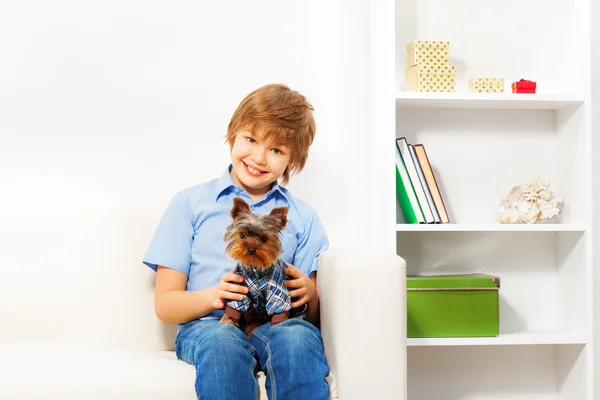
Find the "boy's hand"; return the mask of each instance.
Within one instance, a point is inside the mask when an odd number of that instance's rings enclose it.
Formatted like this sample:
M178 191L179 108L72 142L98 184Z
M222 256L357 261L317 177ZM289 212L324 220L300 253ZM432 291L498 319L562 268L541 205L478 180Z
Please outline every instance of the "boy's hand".
M244 277L234 274L235 266L234 266L231 271L223 275L219 283L216 287L217 292L216 295L216 299L212 302L212 306L216 309L221 309L225 308L226 300L244 300L244 295L248 293L248 289L246 286L235 284L244 282Z
M286 286L290 289L289 294L292 299L296 298L297 300L291 304L292 308L297 308L309 302L310 299L314 296L316 289L314 282L307 276L295 267L292 265L286 262L288 268L284 269L284 273L292 278L285 281Z

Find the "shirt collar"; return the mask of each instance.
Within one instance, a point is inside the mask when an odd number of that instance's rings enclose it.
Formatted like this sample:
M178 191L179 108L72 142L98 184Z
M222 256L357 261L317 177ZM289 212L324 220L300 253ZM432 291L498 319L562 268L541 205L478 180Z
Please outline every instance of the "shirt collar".
M215 200L217 200L222 193L226 190L230 188L235 188L235 185L232 180L230 174L232 165L230 164L219 179L216 184Z
M235 185L232 180L231 175L232 165L230 164L225 170L223 174L216 183L215 200L218 200L219 196L225 191L229 189L235 190L237 195L243 189ZM284 190L277 181L273 183L272 187L266 195L265 197L269 197L273 192L279 192L286 200L288 200Z

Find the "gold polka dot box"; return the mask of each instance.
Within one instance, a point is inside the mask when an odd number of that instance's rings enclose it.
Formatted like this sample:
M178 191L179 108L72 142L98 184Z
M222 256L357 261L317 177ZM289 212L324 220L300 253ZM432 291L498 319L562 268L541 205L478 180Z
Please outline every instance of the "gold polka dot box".
M438 41L418 40L407 44L408 64L408 68L414 65L437 66L445 66L449 65L449 53L450 41Z
M498 77L473 77L468 82L469 88L471 92L488 93L500 93L504 92L504 88L505 84L504 78Z
M456 74L455 66L435 66L413 65L405 70L406 91L425 92L455 92Z
M408 44L406 48L408 57L408 68L405 69L406 90L420 92L455 92L456 72L455 66L449 66L449 55L450 41L443 41L417 40Z

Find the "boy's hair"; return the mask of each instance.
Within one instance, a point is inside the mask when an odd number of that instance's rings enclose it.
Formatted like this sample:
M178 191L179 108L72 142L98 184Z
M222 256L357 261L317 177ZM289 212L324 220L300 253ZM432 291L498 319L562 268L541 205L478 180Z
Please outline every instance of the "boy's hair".
M265 139L277 145L285 145L291 150L290 161L283 174L283 186L289 182L291 174L299 172L304 168L308 155L308 151L313 142L316 131L316 126L312 112L314 108L303 95L282 84L268 84L253 91L243 99L234 113L228 127L226 139L232 149L237 133L244 130L260 135L264 134Z

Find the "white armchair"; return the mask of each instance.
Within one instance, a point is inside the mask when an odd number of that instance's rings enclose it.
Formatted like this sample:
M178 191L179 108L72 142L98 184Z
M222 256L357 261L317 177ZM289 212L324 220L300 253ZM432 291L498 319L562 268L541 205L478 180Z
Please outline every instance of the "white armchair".
M321 328L327 359L336 381L337 394L341 400L367 399L388 400L406 400L406 318L405 287L406 265L404 260L394 254L383 254L379 251L332 249L321 256L317 283L321 306Z
M194 367L177 360L172 347L176 328L161 324L152 313L152 283L142 285L138 275L127 288L117 285L113 286L110 305L122 304L123 309L114 308L112 317L106 313L107 308L92 295L75 306L78 310L92 314L98 309L98 325L93 318L74 324L64 321L66 331L78 326L80 331L54 335L62 340L52 340L52 331L41 329L20 342L3 339L0 346L0 399L25 399L52 398L64 400L77 399L194 399ZM322 255L319 270L318 289L320 294L322 330L327 358L333 373L330 382L332 397L344 400L357 399L405 399L405 265L403 260L395 255L382 255L375 251L340 250L332 249ZM28 318L28 312L4 308L0 317L14 318L16 314L23 315L18 323L28 325L30 332L38 323ZM264 375L260 375L261 399L267 399L264 390ZM63 276L48 274L58 280L47 284L57 286ZM85 340L63 340L82 336ZM140 293L129 292L136 286L135 281ZM121 325L102 328L103 324Z

